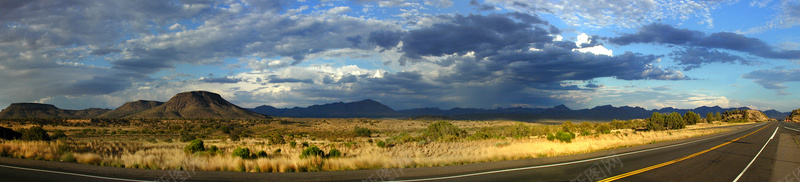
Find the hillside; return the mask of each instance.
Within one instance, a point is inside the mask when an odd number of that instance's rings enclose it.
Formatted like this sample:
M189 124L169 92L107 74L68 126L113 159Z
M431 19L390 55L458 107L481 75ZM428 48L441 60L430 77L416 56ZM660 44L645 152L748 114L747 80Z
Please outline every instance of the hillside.
M124 104L116 109L112 111L110 111L98 116L98 118L121 118L139 113L140 112L157 107L163 104L163 102L153 101L137 100L139 101L128 102Z
M48 104L32 103L14 103L9 106L1 111L0 112L0 118L9 119L15 119L38 118L49 119L72 118L90 118L98 116L105 113L111 110L103 109L93 108L82 110L66 110L58 108L53 105Z
M752 121L759 122L764 121L768 121L769 119L765 114L760 111L747 109L748 110L741 110L737 109L735 110L731 110L723 112L723 120L728 121L745 120L749 122Z
M156 107L142 111L138 113L126 116L126 118L205 118L228 119L262 119L268 117L263 115L246 110L229 102L216 93L201 91L192 91L177 94L168 101Z
M800 122L800 109L795 109L797 110L793 110L790 115L786 117L786 120L789 121Z

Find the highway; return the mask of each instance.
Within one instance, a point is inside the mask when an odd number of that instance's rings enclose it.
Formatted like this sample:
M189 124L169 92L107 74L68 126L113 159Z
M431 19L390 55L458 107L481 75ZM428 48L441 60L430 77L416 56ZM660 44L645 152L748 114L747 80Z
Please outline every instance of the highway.
M800 138L800 123L776 122L778 121L740 126L734 131L700 137L577 155L450 166L401 169L356 170L352 171L289 173L251 173L208 171L153 170L117 168L68 163L7 158L0 158L0 181L183 181L380 181L390 180L399 181L599 181L748 181L800 181Z

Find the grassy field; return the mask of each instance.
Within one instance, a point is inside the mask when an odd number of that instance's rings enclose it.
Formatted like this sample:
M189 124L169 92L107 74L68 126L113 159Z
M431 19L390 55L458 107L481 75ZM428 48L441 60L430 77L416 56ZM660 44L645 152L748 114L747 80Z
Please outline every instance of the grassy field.
M384 168L409 168L557 156L577 154L686 138L727 131L714 126L729 125L721 122L692 124L685 129L660 131L636 131L631 128L640 128L645 123L641 120L617 121L606 123L565 123L560 125L527 123L511 121L450 121L444 122L412 120L378 119L319 119L281 118L272 120L250 121L197 120L152 121L146 120L119 121L115 120L52 121L42 126L52 136L59 131L67 135L51 141L0 140L0 156L70 162L108 166L151 169L191 169L221 171L276 172L328 171ZM34 126L31 121L3 121L0 126L17 130ZM202 140L204 150L188 153L185 148L193 137ZM568 142L558 140L558 131L568 131L576 136ZM315 146L322 151L323 155L300 156L305 150ZM451 135L439 136L435 131L449 131ZM430 127L434 125L449 127L449 130ZM244 148L248 150L247 155L241 155ZM336 157L333 149L342 154Z

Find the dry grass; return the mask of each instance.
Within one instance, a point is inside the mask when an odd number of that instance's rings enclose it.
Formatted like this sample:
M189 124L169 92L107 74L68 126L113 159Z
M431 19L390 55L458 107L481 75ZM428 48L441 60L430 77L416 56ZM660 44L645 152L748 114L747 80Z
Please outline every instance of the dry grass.
M711 134L726 131L730 129L712 128L723 124L712 124L700 123L681 130L636 132L629 129L615 130L608 134L595 134L577 137L570 143L546 140L538 136L499 138L476 140L460 140L456 142L414 142L398 143L393 147L381 148L361 137L347 139L348 145L340 139L317 139L312 135L287 140L288 144L269 145L267 139L249 137L239 141L230 141L226 139L204 139L206 148L217 146L221 151L217 153L185 153L182 148L189 143L174 142L170 139L162 139L154 143L136 139L119 139L99 140L95 137L79 138L49 142L35 141L0 141L0 152L3 156L44 160L64 160L66 155L72 155L74 162L97 165L150 169L191 169L219 171L274 172L327 171L384 168L406 168L451 165L482 162L569 155L647 144ZM418 132L432 122L428 121L353 119L326 119L322 121L311 119L293 119L294 124L282 124L275 122L262 125L249 126L253 128L281 128L288 131L313 132L335 132L348 131L356 126L365 127L381 132L372 140L384 140L399 132ZM320 148L327 153L332 148L340 149L345 156L338 158L300 158L302 141ZM484 127L511 126L520 123L511 121L450 121L457 126L472 132ZM232 150L238 147L248 147L252 152L265 151L270 156L253 159L244 159L232 156ZM558 126L545 126L525 123L529 126L556 128ZM292 148L288 143L295 140L299 144ZM282 149L280 153L273 153L278 149Z

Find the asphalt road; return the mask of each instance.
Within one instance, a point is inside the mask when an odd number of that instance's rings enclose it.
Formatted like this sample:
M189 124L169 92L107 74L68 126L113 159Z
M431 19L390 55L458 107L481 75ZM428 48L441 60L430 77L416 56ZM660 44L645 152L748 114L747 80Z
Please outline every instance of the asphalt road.
M620 181L732 181L738 177L740 181L797 181L800 176L800 147L796 141L800 141L800 123L770 122L751 125L738 126L736 130L720 134L592 153L568 156L439 167L343 171L331 172L285 173L251 173L208 171L162 170L151 170L116 168L69 163L4 158L0 158L0 181L152 181L156 180L169 181L362 181L382 181L387 180L410 181L593 181L610 178Z

